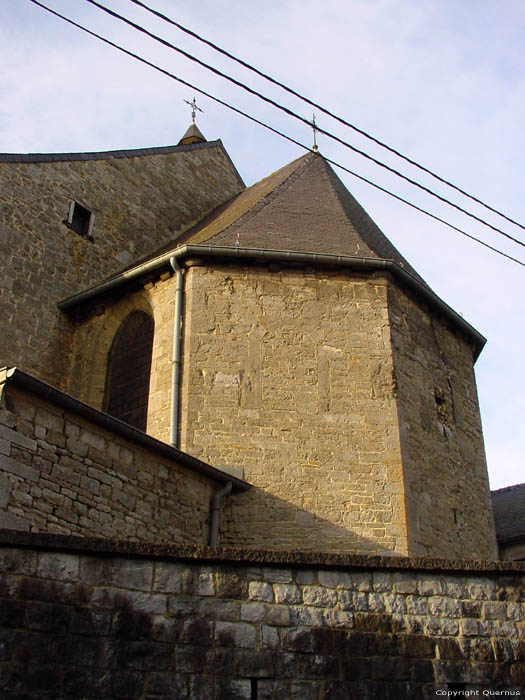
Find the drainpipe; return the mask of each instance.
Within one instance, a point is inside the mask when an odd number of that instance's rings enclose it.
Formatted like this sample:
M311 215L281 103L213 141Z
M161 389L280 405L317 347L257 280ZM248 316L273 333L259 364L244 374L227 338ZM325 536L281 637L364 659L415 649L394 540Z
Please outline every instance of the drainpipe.
M170 262L171 266L175 273L176 278L175 303L173 333L172 372L171 407L170 432L170 444L177 448L178 440L180 370L181 321L182 313L183 279L182 271L177 261L175 256L170 256Z
M212 500L211 509L211 519L209 537L208 545L212 547L217 546L218 535L219 517L223 497L229 494L232 489L232 483L230 480L223 489L215 493Z

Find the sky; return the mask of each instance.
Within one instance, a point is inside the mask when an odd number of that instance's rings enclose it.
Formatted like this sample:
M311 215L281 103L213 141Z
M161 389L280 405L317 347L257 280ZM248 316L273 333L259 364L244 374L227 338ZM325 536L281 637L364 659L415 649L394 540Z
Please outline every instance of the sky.
M146 0L147 4L269 74L519 222L525 223L522 156L525 150L525 57L525 3L521 0L329 0L211 1ZM26 0L3 0L0 6L0 153L75 152L138 148L176 144L192 120L186 102L195 96L202 111L196 122L208 140L220 138L248 186L304 153L301 148L74 28ZM525 413L525 384L521 348L524 341L525 269L345 173L338 172L348 188L434 291L488 339L475 368L492 490L525 481L521 427ZM313 133L307 127L106 14L84 0L45 0L47 5L310 147ZM411 186L325 136L318 133L319 152L525 263L525 248ZM278 101L309 120L315 110L254 75L127 0L102 0L103 4ZM524 242L525 230L484 209L317 111L317 124L391 166Z

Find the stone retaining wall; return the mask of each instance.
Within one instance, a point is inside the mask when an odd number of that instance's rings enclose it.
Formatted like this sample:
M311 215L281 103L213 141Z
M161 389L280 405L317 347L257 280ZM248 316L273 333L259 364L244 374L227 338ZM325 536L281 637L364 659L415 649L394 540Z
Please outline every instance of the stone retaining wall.
M144 548L64 537L2 533L0 605L0 683L3 698L103 699L282 700L432 698L456 690L517 694L525 692L525 566L518 564L440 562L392 558L331 556L332 566L323 566L321 555L288 556L269 553L201 548Z

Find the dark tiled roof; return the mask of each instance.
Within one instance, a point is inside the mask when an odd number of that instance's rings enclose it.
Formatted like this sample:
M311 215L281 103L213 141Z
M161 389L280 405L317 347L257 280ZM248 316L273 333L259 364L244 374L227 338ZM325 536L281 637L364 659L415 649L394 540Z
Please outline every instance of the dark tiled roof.
M501 543L525 536L525 483L501 489L492 492L492 501L495 521L497 540Z
M321 155L309 153L242 192L227 204L216 210L172 244L201 244L221 246L236 246L298 252L308 252L393 260L421 282L421 278L385 236L347 189Z
M48 154L44 153L24 154L0 153L0 162L17 163L60 162L79 161L102 160L110 158L124 158L168 154L218 146L222 146L220 139L215 141L182 145L134 149L120 150L96 152L74 153L52 153Z

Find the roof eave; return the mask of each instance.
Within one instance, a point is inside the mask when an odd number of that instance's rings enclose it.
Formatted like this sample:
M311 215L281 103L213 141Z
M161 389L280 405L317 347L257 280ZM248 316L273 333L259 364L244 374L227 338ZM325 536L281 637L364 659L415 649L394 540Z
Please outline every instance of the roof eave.
M189 257L207 257L227 259L247 259L259 261L288 262L318 265L340 266L356 269L389 271L402 282L419 294L466 334L474 346L474 362L486 343L485 337L481 334L428 287L404 269L396 261L386 259L348 256L309 252L300 252L264 249L187 244L176 248L111 278L89 289L62 300L57 306L64 312L70 311L76 306L87 302L116 288L169 265L171 257L179 260Z
M201 474L220 483L232 482L234 490L245 491L252 487L249 483L223 470L216 468L211 465L128 424L52 386L17 367L2 367L0 371L0 390L3 384L9 384L32 393L44 400L62 408L126 439L176 462L193 471Z

